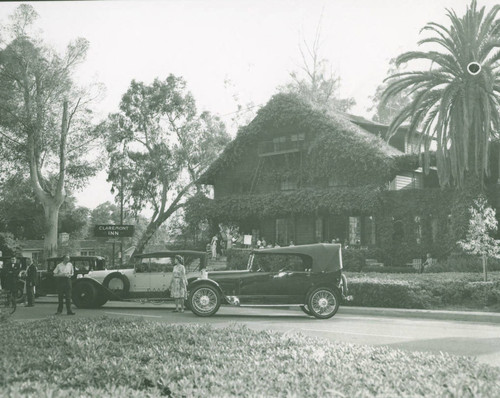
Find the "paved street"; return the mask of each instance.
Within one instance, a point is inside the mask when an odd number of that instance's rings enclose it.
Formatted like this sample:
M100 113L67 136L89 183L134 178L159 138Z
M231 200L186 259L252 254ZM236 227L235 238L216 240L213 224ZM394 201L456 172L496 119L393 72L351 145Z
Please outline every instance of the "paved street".
M386 345L391 347L414 351L445 352L458 355L476 356L479 361L500 367L500 323L461 321L397 317L360 314L352 314L350 310L341 308L336 316L328 320L318 320L308 317L298 309L242 308L222 307L215 316L208 318L199 318L189 311L182 314L172 312L173 308L171 304L160 304L118 303L107 303L103 308L95 310L76 309L77 317L98 317L102 316L136 318L143 318L154 321L169 323L209 323L217 327L223 327L233 323L242 323L255 330L270 329L287 333L299 332L311 336L349 343L373 345ZM33 308L19 307L14 316L15 321L43 319L52 316L56 308L56 303L53 298L45 298ZM62 319L74 319L63 314Z

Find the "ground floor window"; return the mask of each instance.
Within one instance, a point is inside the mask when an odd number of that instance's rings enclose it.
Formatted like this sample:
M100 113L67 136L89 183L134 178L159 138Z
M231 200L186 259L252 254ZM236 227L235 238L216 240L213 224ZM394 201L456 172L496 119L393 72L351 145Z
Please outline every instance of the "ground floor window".
M373 216L366 216L363 221L364 223L364 236L362 240L362 244L365 245L375 245L376 243L376 230L375 221Z
M349 217L349 232L348 241L350 245L360 245L361 243L361 218L359 217L351 217L353 216Z
M318 242L322 242L323 240L323 217L318 216L317 218L316 216L315 229L315 241Z
M414 217L415 233L416 243L419 244L421 243L422 237L422 225L420 216L416 216Z
M437 240L438 234L438 219L436 218L432 218L431 221L431 231L432 241L434 244Z
M280 246L286 246L290 244L295 241L295 232L294 223L292 218L280 218L276 220L276 231L275 242Z

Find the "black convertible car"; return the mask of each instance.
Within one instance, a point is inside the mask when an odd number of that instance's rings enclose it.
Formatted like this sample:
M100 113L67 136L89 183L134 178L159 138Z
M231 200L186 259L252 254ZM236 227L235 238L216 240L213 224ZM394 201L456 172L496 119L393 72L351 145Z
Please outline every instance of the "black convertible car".
M335 315L342 299L349 300L353 298L347 295L347 281L342 272L342 253L340 244L312 244L305 245L253 250L249 258L246 270L209 272L208 279L198 279L190 281L189 287L188 305L195 314L201 316L211 316L217 312L221 304L238 305L299 305L306 314L325 320Z

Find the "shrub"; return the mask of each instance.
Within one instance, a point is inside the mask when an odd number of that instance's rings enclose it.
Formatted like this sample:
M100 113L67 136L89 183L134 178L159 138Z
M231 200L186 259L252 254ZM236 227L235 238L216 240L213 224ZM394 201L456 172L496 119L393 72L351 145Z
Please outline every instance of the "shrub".
M431 266L428 267L423 271L428 273L443 272L482 272L482 265L481 258L463 253L452 253L447 259L441 260ZM500 270L500 259L490 258L488 261L488 271L496 271Z
M362 249L352 248L346 248L342 250L342 254L343 268L347 271L358 272L362 269L365 264L366 256L366 251Z
M416 269L406 266L397 267L395 266L366 266L362 268L362 272L366 272L387 273L416 273L417 271Z
M363 280L349 281L348 287L349 294L353 295L354 299L350 304L355 306L378 307L403 308L423 309L431 307L431 298L423 294L421 287L417 284L405 281L376 280L368 278L361 279Z
M253 331L246 327L234 325L226 328L214 328L209 325L168 325L158 322L136 321L113 318L71 320L53 319L24 323L21 329L17 323L10 323L0 326L2 338L0 369L0 396L11 397L37 396L42 397L170 397L321 397L334 396L357 397L469 396L498 397L500 369L478 363L471 358L396 350L386 347L359 346L322 340L289 333L285 334L269 331ZM35 341L27 351L25 343L29 341Z
M251 252L251 249L230 248L226 250L227 260L227 269L232 270L243 270L247 268L248 260L249 256Z
M354 300L348 304L358 306L363 306L397 308L413 308L417 309L428 308L459 307L474 309L482 309L486 306L500 306L500 273L491 273L492 282L480 282L482 274L476 273L406 274L374 274L356 273L348 275L348 281L349 293L354 296Z

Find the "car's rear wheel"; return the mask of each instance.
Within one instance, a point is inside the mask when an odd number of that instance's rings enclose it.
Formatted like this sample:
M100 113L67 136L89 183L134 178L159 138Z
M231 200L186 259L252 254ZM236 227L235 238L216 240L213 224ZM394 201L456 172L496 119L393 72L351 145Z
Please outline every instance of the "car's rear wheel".
M116 272L117 273L110 274L106 276L103 282L103 285L110 290L120 298L124 298L128 295L130 288L130 282L128 278L124 275L120 273Z
M201 285L195 287L190 291L188 301L188 305L193 313L199 316L206 317L213 315L217 312L221 304L221 300L219 292L214 286L206 285Z
M339 307L340 301L340 296L338 292L334 290L327 288L317 288L310 293L308 297L307 304L308 309L309 309L314 317L321 319L327 319L333 317L336 313Z
M108 302L108 298L101 294L97 293L96 303L96 307L99 308L101 307Z
M75 284L73 288L73 295L72 293L73 303L79 308L92 308L96 307L97 303L97 292L95 287L89 282L81 282Z
M311 311L310 310L307 305L301 305L300 307L303 312L308 315L311 316L313 315Z

